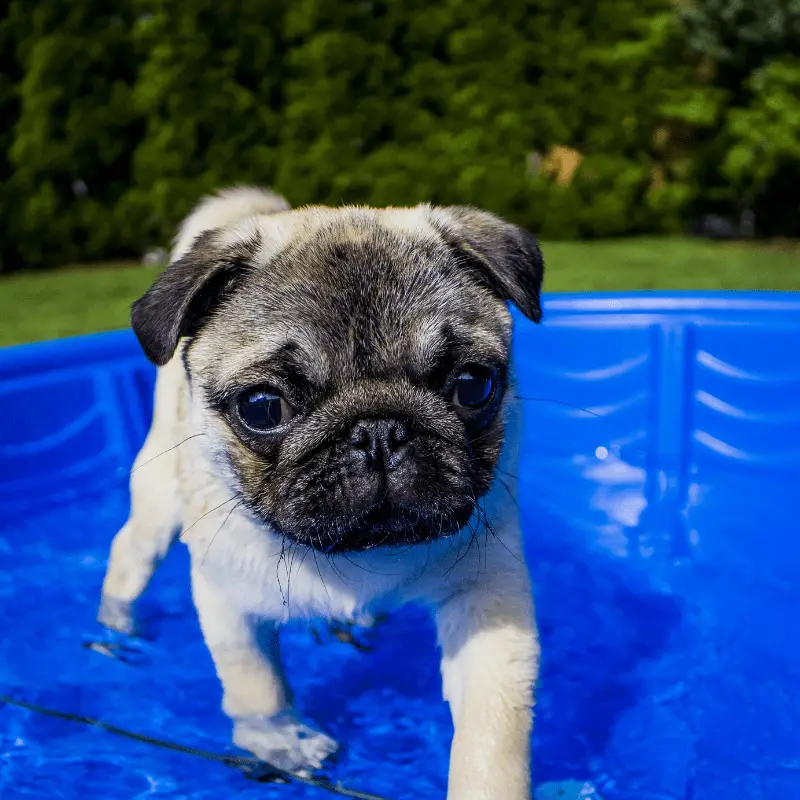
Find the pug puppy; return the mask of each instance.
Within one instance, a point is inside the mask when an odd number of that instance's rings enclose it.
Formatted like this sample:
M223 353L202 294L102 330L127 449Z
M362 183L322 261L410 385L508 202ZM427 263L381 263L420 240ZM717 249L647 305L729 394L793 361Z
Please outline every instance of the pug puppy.
M539 654L531 589L517 516L516 483L519 416L514 400L509 301L538 323L543 262L536 240L522 229L472 207L367 208L310 206L291 210L283 198L263 189L235 188L205 199L181 225L166 269L132 308L132 326L148 358L159 367L152 426L131 475L131 516L113 540L98 619L112 629L134 631L133 605L177 537L190 548L192 595L223 691L223 709L233 722L233 743L291 772L317 771L336 750L336 742L296 716L279 657L278 628L292 618L361 622L412 601L429 607L435 619L442 656L443 692L454 718L448 800L529 800L532 704Z

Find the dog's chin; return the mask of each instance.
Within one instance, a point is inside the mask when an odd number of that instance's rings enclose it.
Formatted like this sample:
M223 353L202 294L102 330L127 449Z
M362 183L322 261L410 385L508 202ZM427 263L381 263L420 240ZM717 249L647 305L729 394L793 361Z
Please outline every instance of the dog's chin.
M278 530L288 539L327 554L355 553L379 549L405 548L432 542L455 535L467 525L472 514L472 508L465 506L453 514L435 515L383 504L354 517L334 519L315 519L308 524L297 525L277 525Z

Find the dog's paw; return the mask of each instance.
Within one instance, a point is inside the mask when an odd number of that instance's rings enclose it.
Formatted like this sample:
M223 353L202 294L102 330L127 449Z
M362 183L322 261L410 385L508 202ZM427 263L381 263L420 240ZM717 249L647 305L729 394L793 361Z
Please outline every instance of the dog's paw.
M96 621L102 626L97 632L83 637L83 646L93 652L131 664L142 664L147 658L147 645L143 638L131 603L103 596Z
M569 780L565 782L555 782L542 785L535 790L534 795L534 800L585 800L602 800L594 787L590 784L582 782Z
M325 628L313 627L312 634L318 644L325 644L336 642L347 644L362 652L368 652L374 649L375 641L379 627L386 621L386 617L382 615L348 622L329 621Z
M99 654L133 665L140 665L146 662L148 658L148 646L146 642L132 635L123 633L107 628L102 628L93 634L88 634L83 637L83 647Z
M272 717L257 716L241 718L234 721L233 741L236 746L250 752L264 762L286 772L297 775L309 775L322 769L333 757L339 748L337 742L327 735L303 723L289 712Z
M101 599L101 602L97 617L97 621L108 629L133 636L137 635L139 631L133 604L131 602L104 595Z

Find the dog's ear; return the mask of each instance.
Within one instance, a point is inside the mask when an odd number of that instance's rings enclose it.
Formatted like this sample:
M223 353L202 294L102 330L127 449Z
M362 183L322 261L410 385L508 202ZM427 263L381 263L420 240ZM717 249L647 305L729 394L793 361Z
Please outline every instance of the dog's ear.
M452 248L461 264L474 272L484 285L500 297L515 304L525 316L537 323L541 320L540 292L544 275L544 263L537 239L526 230L487 212L468 206L431 207L428 213L429 219L448 245Z
M131 314L132 327L148 359L158 366L162 366L170 360L181 338L195 334L209 314L234 287L247 268L247 253L237 251L243 248L222 248L216 244L217 231L211 230L200 234L185 254L168 265L145 294L133 304Z

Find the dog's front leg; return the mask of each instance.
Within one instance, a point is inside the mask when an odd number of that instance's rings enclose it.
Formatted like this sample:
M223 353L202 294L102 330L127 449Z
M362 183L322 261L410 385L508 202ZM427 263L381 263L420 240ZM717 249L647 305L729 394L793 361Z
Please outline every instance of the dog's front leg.
M477 586L453 597L436 611L438 634L443 653L442 670L444 694L450 705L455 728L451 751L447 800L531 800L530 739L532 724L533 689L538 671L539 651L528 575L520 569L495 580L494 584Z
M290 691L286 683L280 661L278 631L274 624L257 620L235 607L219 588L203 572L201 564L192 557L192 591L206 645L210 651L223 691L223 711L232 719L234 744L253 753L257 757L288 772L304 774L321 768L326 760L337 750L337 743L325 734L303 723L292 711Z

